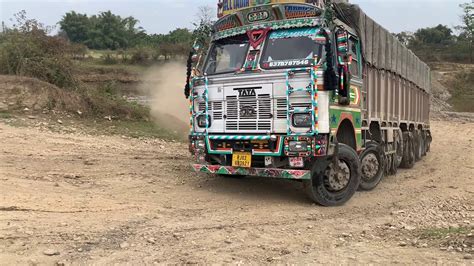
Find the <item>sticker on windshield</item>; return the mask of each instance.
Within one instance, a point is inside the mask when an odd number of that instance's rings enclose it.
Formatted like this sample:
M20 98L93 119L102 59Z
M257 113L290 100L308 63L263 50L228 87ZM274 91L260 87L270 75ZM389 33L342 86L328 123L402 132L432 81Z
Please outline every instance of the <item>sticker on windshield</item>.
M264 62L263 65L264 68L269 68L288 67L294 67L307 66L311 64L311 60L309 59L295 59L293 60L277 60L268 62Z

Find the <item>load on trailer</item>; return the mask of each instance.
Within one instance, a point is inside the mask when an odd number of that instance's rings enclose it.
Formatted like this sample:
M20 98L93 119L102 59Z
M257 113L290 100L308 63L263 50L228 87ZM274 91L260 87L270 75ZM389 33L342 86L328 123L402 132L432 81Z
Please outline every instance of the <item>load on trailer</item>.
M185 91L190 101L190 150L196 161L193 167L195 171L228 176L256 176L297 180L303 182L306 192L313 201L325 206L335 206L345 204L357 190L370 190L375 188L384 176L396 173L399 167L410 168L428 152L432 138L429 125L430 85L430 69L385 29L371 19L357 6L346 3L315 0L220 0L218 6L220 19L214 25L210 47L206 52L199 48L207 44L196 44L188 62L188 83Z

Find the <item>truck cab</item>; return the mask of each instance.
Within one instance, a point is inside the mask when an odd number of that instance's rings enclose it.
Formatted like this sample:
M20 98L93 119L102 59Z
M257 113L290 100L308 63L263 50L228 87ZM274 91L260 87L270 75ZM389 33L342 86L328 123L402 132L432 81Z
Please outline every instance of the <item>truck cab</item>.
M331 9L319 1L282 1L274 0L264 4L250 3L237 6L235 1L221 1L219 5L220 20L215 23L211 42L206 53L195 48L195 57L201 58L195 63L189 83L190 117L190 150L196 161L193 165L195 171L226 176L256 176L297 180L302 182L310 198L321 205L330 206L342 205L352 197L362 182L363 161L360 157L368 141L363 136L364 67L359 38L355 31L337 18L331 18ZM381 176L383 165L381 154L373 160L366 160L369 168L375 169L374 178Z

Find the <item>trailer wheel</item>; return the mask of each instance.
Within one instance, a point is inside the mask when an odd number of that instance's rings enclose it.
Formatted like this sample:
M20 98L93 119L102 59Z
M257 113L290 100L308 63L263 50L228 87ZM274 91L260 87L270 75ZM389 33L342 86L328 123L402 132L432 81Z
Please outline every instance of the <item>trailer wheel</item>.
M426 156L427 154L428 139L426 131L422 131L421 136L422 134L422 140L423 144L422 151L422 156Z
M374 142L370 142L366 144L366 150L360 155L361 165L361 181L359 187L360 190L368 191L372 190L378 186L384 175L385 163L384 157L385 159L384 153L382 147L378 143Z
M415 130L414 136L415 154L415 161L420 161L422 157L424 148L423 139L421 131L417 130Z
M337 162L333 158L321 168L321 164L316 163L312 170L312 179L310 180L304 181L304 187L309 197L315 202L323 206L331 207L332 206L341 206L350 200L358 189L361 177L360 172L360 161L358 156L354 149L344 144L338 144Z
M396 175L398 171L398 169L400 165L397 161L398 161L398 159L397 154L393 154L389 156L392 156L392 163L390 167L389 174L390 175Z
M395 131L394 138L394 143L396 152L395 157L396 159L394 163L394 168L398 169L400 166L402 162L404 153L404 146L403 133L399 130L397 131Z
M414 142L413 133L409 132L404 132L403 134L404 148L404 152L403 159L401 165L402 168L409 169L413 168L415 163L415 146Z
M427 139L425 145L426 153L430 152L431 148L432 136L430 131L427 131L426 133Z

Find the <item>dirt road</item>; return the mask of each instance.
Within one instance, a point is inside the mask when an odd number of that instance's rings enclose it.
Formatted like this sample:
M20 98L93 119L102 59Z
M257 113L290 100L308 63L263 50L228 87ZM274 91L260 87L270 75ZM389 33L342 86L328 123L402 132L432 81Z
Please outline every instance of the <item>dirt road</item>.
M358 193L350 203L341 208L325 208L314 205L304 195L299 182L253 178L238 180L194 174L190 170L186 144L147 139L143 140L82 134L62 134L30 128L11 127L0 120L0 264L58 264L175 263L181 264L236 263L295 263L299 264L316 263L393 263L426 264L443 263L470 264L473 251L474 163L473 143L474 123L433 122L434 140L431 153L412 170L402 170L395 176L387 177L374 192Z

